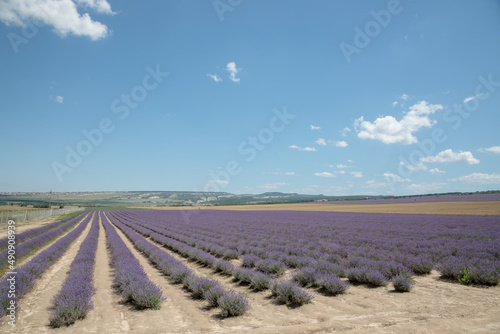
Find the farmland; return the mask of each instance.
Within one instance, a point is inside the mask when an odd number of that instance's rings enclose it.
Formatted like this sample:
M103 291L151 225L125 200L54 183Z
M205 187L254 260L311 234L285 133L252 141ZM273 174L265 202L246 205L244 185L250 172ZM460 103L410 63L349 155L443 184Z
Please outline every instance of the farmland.
M86 211L60 221L20 233L17 246L26 254L16 262L18 286L16 328L11 327L6 316L2 316L1 329L11 332L104 332L157 332L161 333L210 332L289 333L345 331L354 333L395 332L452 332L476 329L486 332L496 332L500 327L498 309L500 302L500 215L450 215L325 212L280 210L276 211L232 210L107 210L103 211ZM6 276L2 280L2 305L5 305ZM82 311L77 314L64 309Z

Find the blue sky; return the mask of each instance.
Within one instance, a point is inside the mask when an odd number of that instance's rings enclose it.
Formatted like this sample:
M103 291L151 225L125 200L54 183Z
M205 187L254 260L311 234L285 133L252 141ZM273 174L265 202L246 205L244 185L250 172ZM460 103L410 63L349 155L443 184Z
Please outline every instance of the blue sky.
M73 0L49 1L20 0L0 2L0 143L0 191L214 190L238 193L257 193L275 191L333 195L360 194L398 195L500 189L500 61L500 4L496 1L190 1L153 1Z

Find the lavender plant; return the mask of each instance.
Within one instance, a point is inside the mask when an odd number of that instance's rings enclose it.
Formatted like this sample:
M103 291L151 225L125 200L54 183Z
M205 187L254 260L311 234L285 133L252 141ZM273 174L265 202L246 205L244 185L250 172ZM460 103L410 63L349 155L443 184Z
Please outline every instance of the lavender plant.
M50 326L55 327L67 326L72 324L78 319L83 319L93 307L92 298L96 290L94 286L93 274L99 233L99 225L98 216L95 214L90 231L80 247L79 251L71 264L69 273L64 282L60 291L52 300L54 307L49 320Z

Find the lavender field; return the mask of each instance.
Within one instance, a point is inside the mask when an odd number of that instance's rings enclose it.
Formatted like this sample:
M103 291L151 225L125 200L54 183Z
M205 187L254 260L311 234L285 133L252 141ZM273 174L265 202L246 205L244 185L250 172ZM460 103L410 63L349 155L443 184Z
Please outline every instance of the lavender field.
M193 252L201 253L199 262L211 266L217 259L242 259L244 267L254 268L258 271L281 276L288 270L308 268L315 269L316 280L312 280L311 285L328 273L347 278L352 282L376 285L385 285L398 275L418 275L427 274L436 268L444 278L461 283L469 284L496 285L500 279L500 216L405 215L274 211L194 211L187 220L185 213L177 211L119 211L112 214L132 228L144 228L139 233L148 236L153 231L181 243L177 251L182 253L184 245L194 248ZM210 261L203 259L211 255Z
M377 305L387 303L404 307L405 303L436 303L435 307L443 308L442 300L436 296L446 291L465 291L471 296L485 294L497 301L500 276L500 216L409 215L286 211L159 210L110 210L106 211L85 211L73 218L51 224L24 234L19 246L27 260L17 269L17 311L23 328L61 327L58 331L78 327L80 322L86 326L116 325L116 319L128 314L137 323L145 323L162 313L161 326L176 322L167 316L173 312L183 319L176 332L181 333L184 325L200 318L196 328L201 328L214 319L224 319L235 326L256 322L255 328L265 328L267 321L287 328L286 318L296 316L301 325L313 320L326 323L335 320L334 313L318 319L322 309L388 317ZM0 312L3 320L9 320L9 276L1 279ZM128 321L122 319L119 332L130 327ZM367 303L372 306L363 311L355 306ZM32 314L37 314L36 321L28 322ZM66 230L53 233L66 224ZM273 320L273 313L280 314Z

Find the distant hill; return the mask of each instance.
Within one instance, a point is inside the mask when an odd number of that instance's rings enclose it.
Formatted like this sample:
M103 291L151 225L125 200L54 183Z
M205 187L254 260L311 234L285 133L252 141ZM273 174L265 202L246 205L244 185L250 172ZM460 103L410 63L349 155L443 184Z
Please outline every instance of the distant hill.
M52 205L78 205L87 207L105 208L146 207L181 206L206 206L239 205L271 204L286 203L348 201L361 201L368 200L367 202L383 199L399 199L418 198L422 196L439 196L483 194L500 193L500 191L494 191L470 193L429 194L412 196L367 196L363 195L351 196L333 196L275 192L267 192L260 194L233 194L225 192L203 192L181 191L138 191L116 192L65 192L53 193L50 200ZM26 192L18 193L2 192L0 196L0 205L19 204L35 205L46 204L48 200L46 193L34 192Z

